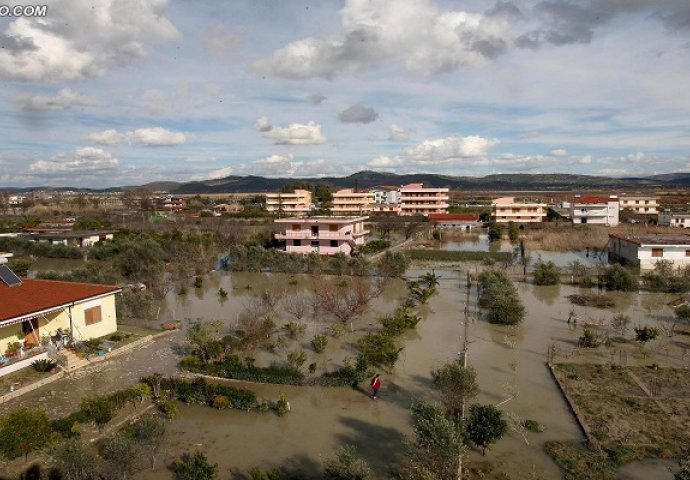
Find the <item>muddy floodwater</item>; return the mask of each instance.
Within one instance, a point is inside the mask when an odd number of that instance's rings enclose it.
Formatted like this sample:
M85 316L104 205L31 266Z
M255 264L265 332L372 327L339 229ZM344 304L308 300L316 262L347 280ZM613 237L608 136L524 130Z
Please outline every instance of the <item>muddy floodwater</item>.
M499 405L515 427L524 419L534 419L546 428L542 434L513 429L489 451L486 458L514 478L561 479L560 470L544 452L544 443L550 440L575 441L585 439L546 366L548 345L556 344L560 356L555 361L583 361L589 359L575 348L582 331L566 322L572 307L567 296L580 290L569 285L539 287L523 282L516 283L527 313L523 324L514 328L487 324L477 313L476 288L472 287L466 316L466 268L474 273L482 267L461 263L453 266L438 266L435 271L441 277L437 295L421 308L422 321L401 339L405 349L392 372L382 372L383 385L379 401L370 400L367 389L300 387L272 385L238 384L255 391L259 397L274 400L283 392L290 402L291 412L282 418L270 413L219 410L198 406L181 406L181 413L170 425L171 437L164 464L169 463L185 452L201 448L220 469L222 478L257 467L284 465L302 472L307 479L322 467L322 459L344 444L354 445L375 471L373 478L383 478L404 456L403 440L411 435L409 407L413 399L438 399L429 379L431 370L460 355L466 330L469 342L468 363L477 370L480 392L475 401ZM311 291L320 279L310 276L260 273L236 273L217 271L205 276L202 289L189 288L185 295L170 293L161 307L158 322L189 319L222 320L229 329L236 326L237 319L258 294L268 291L287 291L287 297ZM131 354L103 363L94 373L59 382L21 397L21 405L48 407L53 416L71 410L84 395L114 391L157 369L170 375L187 347L182 331ZM659 294L615 293L616 308L605 310L575 306L578 318L606 324L616 312L629 314L633 324L658 325L672 296ZM304 338L293 345L307 350L307 360L329 368L340 365L343 358L354 354L353 333L346 331L339 340L332 340L324 354L314 354L307 341L337 321L321 315L307 318L308 330ZM392 312L407 292L403 280L391 280L365 316L353 322L355 332L372 328L377 317ZM632 343L625 345L628 364L665 363L683 365L684 359L674 360L674 352L679 349L677 337L657 340L638 356ZM624 478L668 478L668 464L661 462L642 462L638 468L627 468ZM139 479L170 479L170 473L162 465L158 470L141 472ZM256 362L284 359L284 353L263 352ZM292 318L278 306L278 326ZM600 351L594 359L621 354L613 349ZM413 279L429 270L411 269L406 276ZM221 287L229 292L225 300L217 293ZM478 460L483 458L475 451L469 455Z
M171 457L196 446L208 449L211 458L220 464L222 471L244 471L255 466L285 464L304 467L305 475L318 469L322 458L344 443L353 444L382 476L403 454L402 439L411 434L409 407L414 398L436 399L430 380L430 371L446 361L459 356L465 331L466 266L435 269L441 277L439 292L422 310L423 321L404 338L404 350L394 370L384 374L383 397L375 404L361 390L248 385L261 396L274 399L283 391L288 397L293 411L285 417L245 412L222 412L189 406L173 425L176 435ZM515 478L527 478L535 473L540 478L560 478L560 471L544 452L543 445L547 440L582 440L583 436L546 366L547 348L553 342L562 356L556 361L586 361L586 357L575 348L582 330L567 324L567 319L573 307L567 297L581 289L570 285L540 286L517 282L518 289L527 311L525 322L517 327L490 326L477 315L476 290L472 287L468 312L469 362L477 371L480 391L476 401L500 405L515 427L523 419L533 419L546 426L544 433L534 433L515 428L491 450L488 457ZM275 274L214 272L208 276L203 288L192 290L185 296L171 294L161 312L161 319L201 318L223 319L231 326L253 295L267 289L288 289L293 293L312 289L315 278ZM615 313L623 312L630 316L634 325L646 323L654 325L669 299L669 295L615 293L616 307L607 311L585 307L574 307L579 319L607 324ZM368 329L377 316L390 312L405 294L404 282L392 281L364 318L355 322L355 329ZM649 349L645 358L630 354L629 364L645 364L666 353L673 340L663 339ZM345 354L355 353L346 333L344 338L324 354L335 366ZM232 293L222 303L216 294L220 286ZM315 332L333 320L319 319L310 328ZM412 279L428 270L409 270L407 276ZM653 470L661 467L645 464L645 468ZM150 478L165 478L163 473Z

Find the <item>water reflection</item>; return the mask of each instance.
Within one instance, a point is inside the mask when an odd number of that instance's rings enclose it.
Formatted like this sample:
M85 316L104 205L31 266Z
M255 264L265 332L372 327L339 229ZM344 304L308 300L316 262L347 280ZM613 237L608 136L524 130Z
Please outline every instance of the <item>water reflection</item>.
M547 286L533 285L533 290L532 292L535 297L541 301L545 302L548 305L553 305L555 300L559 297L560 293L560 285L551 285Z

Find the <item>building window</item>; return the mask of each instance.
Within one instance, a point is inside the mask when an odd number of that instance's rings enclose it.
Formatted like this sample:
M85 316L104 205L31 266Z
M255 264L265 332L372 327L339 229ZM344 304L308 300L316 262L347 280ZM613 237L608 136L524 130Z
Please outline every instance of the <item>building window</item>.
M292 230L295 231L300 231L301 229L301 225L299 224L292 224Z
M84 310L85 321L85 325L88 326L96 323L101 322L102 318L101 313L101 305L89 308Z
M334 248L338 247L338 241L336 240L330 240L330 247L334 247Z
M690 257L690 250L686 250L685 252L685 256L688 257Z
M663 248L652 248L652 257L663 257Z
M338 230L338 225L336 224L329 224L329 232L337 232Z
M293 246L297 246L297 247L301 246L301 240L293 240Z

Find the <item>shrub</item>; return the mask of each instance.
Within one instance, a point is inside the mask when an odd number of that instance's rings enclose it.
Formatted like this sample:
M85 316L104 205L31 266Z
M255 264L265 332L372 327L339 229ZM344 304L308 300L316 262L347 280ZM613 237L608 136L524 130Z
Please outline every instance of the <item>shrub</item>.
M314 383L324 386L355 386L365 380L368 376L369 365L366 360L361 355L356 358L354 365L350 358L345 359L343 367L331 372L326 372Z
M397 277L402 276L409 267L410 263L410 259L402 252L395 252L387 250L378 262L377 267L380 275L384 277Z
M203 277L201 276L196 276L194 279L193 284L194 288L198 288L196 289L202 288L203 284Z
M656 339L660 334L660 330L655 327L645 326L641 328L636 328L634 329L637 341L643 343Z
M510 222L509 225L509 233L508 231L510 241L512 242L516 242L519 238L519 232L520 234L519 226L513 222Z
M104 462L105 466L104 470L108 473L107 478L120 479L127 479L139 470L141 463L141 452L133 436L127 430L122 430L105 441L100 452Z
M516 289L512 282L504 272L500 270L488 270L481 273L479 277L479 282L481 287L481 291L479 299L479 305L487 310L486 315L487 320L491 323L513 325L520 323L524 319L525 309L520 300Z
M104 396L91 396L83 399L81 403L81 409L89 420L95 423L99 430L102 430L105 425L112 419L115 413L115 405L111 398Z
M85 340L82 342L85 347L92 353L96 353L99 349L102 344L103 340L100 338L90 338L92 339Z
M379 319L379 323L382 325L384 333L394 336L401 335L406 330L415 328L421 319L421 317L411 312L409 308L403 307L398 307L393 315Z
M228 291L225 289L221 287L218 291L218 294L221 299L224 299L228 297Z
M482 449L483 454L488 446L493 443L502 438L507 429L507 423L502 417L502 412L492 405L472 404L469 409L469 415L466 426L467 435L476 445Z
M357 347L359 351L358 356L361 357L364 363L372 365L378 365L388 369L392 368L397 361L402 348L398 347L393 337L385 332L370 332L357 341Z
M218 476L218 465L209 463L205 455L201 451L197 451L192 454L183 454L180 459L173 464L172 469L176 480L215 480Z
M312 338L311 342L310 342L313 348L316 353L322 353L326 347L328 342L328 338L324 335L317 335Z
M532 432L539 433L543 432L545 430L544 426L535 420L527 419L522 422L522 426L527 430Z
M213 398L212 403L213 408L220 409L225 409L230 408L230 402L228 398L228 397L222 395L218 395Z
M620 313L615 315L612 319L611 324L615 332L620 335L624 335L627 331L631 322L630 317L624 314Z
M615 301L610 297L606 295L595 293L590 293L572 294L567 296L574 305L593 307L602 309L615 307Z
M0 420L0 452L6 458L11 460L23 455L26 460L32 451L39 450L47 446L51 438L52 429L51 425L45 412L39 409L33 409L24 408L12 411Z
M357 456L354 446L345 446L338 451L334 456L326 460L325 467L325 474L324 479L329 480L366 480L371 474L371 469L365 461Z
M604 282L608 290L633 291L637 289L637 284L631 273L622 266L617 264L615 264L607 268L604 275Z
M306 324L299 322L291 322L293 321L287 323L284 327L288 334L291 338L298 339L303 337L306 331Z
M306 361L306 353L302 350L296 350L288 352L287 357L287 361L291 368L297 371L299 371Z
M453 416L459 417L461 413L463 404L466 400L475 396L478 392L478 386L476 380L476 372L470 367L464 367L461 360L457 359L444 364L440 369L431 372L434 385L439 389L442 395L442 400L448 413Z
M277 401L276 408L277 412L279 416L282 416L286 414L290 411L290 407L289 403L285 394L281 392Z
M280 467L275 467L265 471L259 468L252 469L248 473L248 480L284 480L287 478L282 468Z
M578 346L585 348L597 348L602 343L599 337L593 330L589 328L585 328L582 336L578 340Z
M555 285L560 283L560 273L554 262L543 262L540 258L535 265L534 274L534 281L536 285Z
M488 229L488 240L491 242L501 240L503 231L503 226L497 223L490 223Z
M131 432L143 454L147 459L152 469L154 469L158 458L162 452L166 433L166 425L159 417L152 415L145 415L132 425Z
M177 416L179 412L179 409L177 405L173 400L169 399L161 399L156 404L159 412L163 415L166 419L171 420Z
M379 252L385 250L391 246L391 242L388 240L378 239L380 240L372 240L368 242L364 245L359 248L360 253L367 254L371 254Z
M57 364L53 361L49 359L41 359L35 361L31 363L31 367L38 372L49 372L56 368Z
M63 478L67 480L90 480L100 478L99 472L100 468L100 458L82 440L75 438L64 440L53 447L50 453L51 463L57 471L61 472Z

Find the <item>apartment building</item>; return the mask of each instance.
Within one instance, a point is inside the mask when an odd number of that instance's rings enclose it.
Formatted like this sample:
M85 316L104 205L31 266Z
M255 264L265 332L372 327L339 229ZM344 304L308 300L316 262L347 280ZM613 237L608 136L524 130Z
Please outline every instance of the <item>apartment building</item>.
M311 192L306 190L297 189L292 193L266 193L266 208L268 212L275 213L281 213L287 215L292 215L301 216L305 215L310 211L312 204L312 196Z
M535 223L542 222L546 216L546 204L525 202L517 202L515 197L503 197L492 200L492 221L499 223L506 223L510 222L521 223Z
M374 195L374 203L379 204L400 204L400 193L398 187L380 187L372 190L372 192Z
M611 226L617 226L619 223L619 202L616 196L607 197L589 196L575 198L570 204L570 218L574 224L595 224Z
M370 213L375 201L375 195L371 192L357 192L352 189L341 189L332 194L333 197L331 210L334 215L361 215Z
M619 199L620 209L631 209L634 213L642 215L656 215L658 212L658 197L650 196L633 196L621 195Z
M314 252L323 255L333 255L339 253L350 255L356 247L365 244L365 236L370 232L364 228L364 221L369 217L363 216L356 217L313 217L276 219L274 223L281 227L282 231L274 235L276 239L286 241L285 251L289 253L301 253L305 254Z
M431 213L448 213L449 201L449 188L424 188L422 183L403 185L399 190L400 200L400 215L406 216L409 215L427 215Z
M171 195L167 195L162 197L155 197L153 200L154 206L157 211L173 212L182 211L186 206L186 202L183 198L179 197L175 197Z

